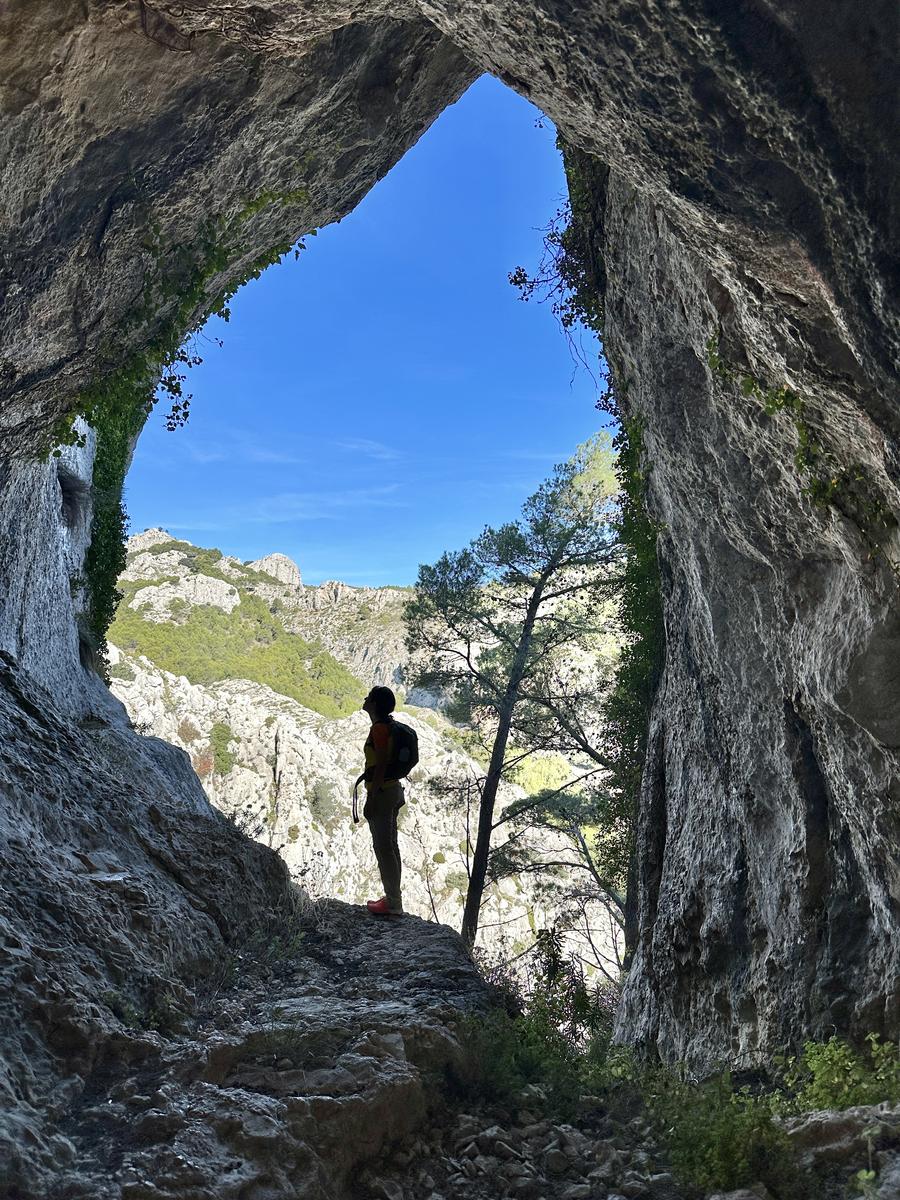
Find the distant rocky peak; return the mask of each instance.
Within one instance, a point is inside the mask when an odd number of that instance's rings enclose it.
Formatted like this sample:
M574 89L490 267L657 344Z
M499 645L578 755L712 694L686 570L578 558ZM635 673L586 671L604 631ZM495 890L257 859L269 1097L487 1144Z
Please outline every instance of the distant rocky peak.
M128 539L127 548L129 553L137 553L153 546L170 542L174 540L172 534L161 528L156 527L147 529L140 533L132 536Z
M298 566L289 556L275 552L246 564L250 569L265 573L287 586L299 590L303 589L302 577Z

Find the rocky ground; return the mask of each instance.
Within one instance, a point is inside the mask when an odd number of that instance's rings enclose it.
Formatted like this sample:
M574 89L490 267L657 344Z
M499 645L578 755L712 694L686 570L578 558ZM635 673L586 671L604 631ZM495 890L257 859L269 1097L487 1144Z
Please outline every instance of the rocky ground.
M72 1147L72 1160L47 1189L46 1200L314 1200L346 1195L363 1163L422 1125L427 1113L429 1081L464 1054L452 1030L455 1016L486 1005L488 993L451 930L407 918L401 925L372 918L365 911L336 903L312 906L301 902L291 921L274 923L224 958L219 972L201 980L185 1002L138 1012L121 1002L115 1015L118 1045L102 1073L92 1078L61 1121L60 1131Z
M445 1108L429 1129L399 1143L395 1150L361 1175L354 1200L656 1200L777 1200L762 1183L728 1192L704 1192L679 1183L671 1169L658 1133L634 1099L606 1102L599 1096L584 1097L578 1116L567 1122L540 1116L542 1088L531 1086L514 1112L502 1106L485 1105ZM894 1200L900 1195L900 1107L885 1105L811 1114L785 1122L791 1142L799 1155L804 1200ZM870 1163L879 1176L864 1197L853 1177Z

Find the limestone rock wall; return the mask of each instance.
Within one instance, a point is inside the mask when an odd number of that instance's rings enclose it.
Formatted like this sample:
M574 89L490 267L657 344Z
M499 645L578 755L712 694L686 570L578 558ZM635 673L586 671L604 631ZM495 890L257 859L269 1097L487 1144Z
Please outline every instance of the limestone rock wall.
M744 265L720 257L712 264L683 246L666 214L619 176L594 175L596 228L605 269L607 344L626 413L642 427L650 513L659 524L666 625L666 665L653 717L639 831L638 944L620 1023L621 1036L656 1047L667 1058L748 1064L805 1035L875 1029L895 1034L900 1024L900 869L897 804L900 787L900 707L898 581L900 542L896 527L873 549L870 527L852 504L852 484L845 479L831 502L815 502L809 493L812 474L795 461L801 434L789 411L767 412L765 401L711 367L707 330L756 378L788 382L804 400L804 419L840 465L854 463L895 514L900 508L892 442L859 404L859 369L842 334L810 303L782 313L760 305L761 286Z
M57 457L0 459L0 649L10 654L50 691L61 710L81 714L91 712L125 724L124 711L92 669L92 649L81 633L79 618L85 607L84 560L89 543L93 507L91 485L95 438L92 430L80 423L84 445L63 447Z

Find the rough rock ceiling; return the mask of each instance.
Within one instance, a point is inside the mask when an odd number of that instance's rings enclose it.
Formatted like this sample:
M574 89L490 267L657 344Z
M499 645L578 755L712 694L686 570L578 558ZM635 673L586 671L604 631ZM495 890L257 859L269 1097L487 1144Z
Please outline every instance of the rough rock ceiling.
M208 280L208 297L275 244L346 213L477 73L488 69L543 107L571 142L599 157L664 209L686 242L707 257L743 258L775 299L786 290L844 326L876 385L866 402L875 416L894 422L882 397L900 346L896 322L897 228L889 114L895 111L896 12L890 4L846 5L739 3L528 3L308 4L274 0L146 5L129 0L92 0L88 3L11 3L0 16L2 135L0 422L18 449L88 381L112 367L125 347L141 345L165 304L141 311L154 275L162 274L172 288L186 283L187 259L223 233L209 222L228 223L228 263ZM303 188L306 201L273 204L234 224L247 205L268 193L293 194Z

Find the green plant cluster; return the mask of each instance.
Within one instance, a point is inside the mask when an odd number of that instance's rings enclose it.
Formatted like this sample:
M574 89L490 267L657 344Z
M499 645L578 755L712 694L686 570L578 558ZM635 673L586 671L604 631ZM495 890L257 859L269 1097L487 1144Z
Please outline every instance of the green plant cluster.
M85 556L83 575L87 592L82 634L94 650L95 662L104 678L109 680L106 650L106 634L122 595L115 584L126 561L125 543L128 521L122 498L123 483L133 445L146 419L150 406L150 386L138 370L118 373L82 396L81 411L95 430L96 444L92 477L92 515L90 543Z
M234 563L230 564L231 573L227 573L219 568L218 564L224 557L220 549L198 547L188 542L176 538L154 545L140 552L156 556L172 552L180 553L182 565L197 573L202 574L241 586L256 584L278 584L277 580L266 572L257 570L246 565ZM147 582L157 583L164 581L177 582L177 576L164 576ZM239 575L235 580L234 572Z
M630 1070L628 1053L612 1045L612 1028L619 992L609 985L588 986L579 972L562 960L557 938L543 930L538 936L533 965L533 986L525 996L510 979L502 977L492 981L505 998L505 1004L484 1016L473 1016L462 1021L461 1040L468 1050L475 1071L464 1082L465 1089L477 1099L512 1106L542 1107L557 1119L569 1119L577 1112L581 1096L625 1078ZM524 1099L522 1091L535 1084L541 1091Z
M769 1088L737 1086L728 1071L696 1082L676 1067L649 1066L637 1062L626 1049L611 1043L616 997L614 989L589 989L581 975L563 960L553 935L545 932L539 938L531 992L525 996L507 980L500 979L506 1005L463 1022L464 1044L469 1048L473 1072L461 1085L476 1098L510 1107L542 1107L553 1119L566 1119L591 1099L614 1116L619 1111L629 1120L637 1110L647 1111L670 1168L689 1196L736 1190L761 1181L779 1200L813 1200L821 1194L819 1180L802 1172L779 1118L805 1112L900 1100L900 1046L870 1034L861 1050L835 1038L823 1043L807 1042L801 1055L783 1059ZM861 1188L875 1178L871 1163L854 1178ZM521 1094L528 1085L538 1085L541 1092ZM880 1132L876 1125L870 1133L873 1142Z
M780 1088L777 1106L780 1112L792 1113L823 1109L877 1104L883 1101L900 1102L900 1044L884 1041L874 1034L869 1034L860 1050L835 1036L823 1043L806 1042L800 1055L780 1059Z
M132 667L126 662L120 662L110 666L108 672L109 678L120 680L124 682L133 682L136 678L136 674Z
M139 1007L119 991L111 989L101 993L101 999L113 1013L126 1027L137 1030L154 1030L166 1036L184 1031L187 1015L171 988L167 987L151 993L143 1007Z
M358 709L367 689L319 645L287 632L260 597L245 594L237 607L230 614L211 606L191 606L182 624L151 622L126 603L121 604L109 633L115 644L130 654L142 654L164 670L187 677L194 684L208 684L227 679L246 679L268 686L326 717L343 717ZM130 581L122 585L128 600L136 593Z
M172 401L166 425L171 429L187 420L190 398L184 392L185 369L201 361L190 342L211 313L229 319L228 303L238 289L281 258L293 247L296 255L306 246L302 240L279 243L253 261L240 278L210 298L209 286L240 254L240 246L233 244L242 222L272 203L295 204L307 200L305 189L282 192L266 191L247 203L233 219L222 215L207 222L190 248L179 245L164 252L159 227L152 227L143 246L152 259L142 301L100 353L99 376L77 397L69 413L51 429L47 450L58 456L63 445L85 445L85 436L76 428L79 416L95 429L97 438L93 475L93 511L90 543L83 572L87 591L84 638L92 645L100 671L107 680L106 634L121 597L115 583L124 566L127 516L122 500L124 478L134 443L157 399L157 388ZM120 340L131 330L157 326L157 332L142 349L121 359Z
M775 1121L770 1096L752 1094L747 1087L735 1089L729 1073L698 1083L683 1080L672 1070L641 1071L636 1077L637 1086L666 1147L674 1174L683 1184L706 1193L713 1191L732 1191L759 1181L781 1198L804 1196L804 1183L785 1132Z
M553 752L533 754L524 759L510 771L510 780L525 790L530 798L544 791L552 792L562 788L573 773L571 764L560 754Z
M211 728L209 741L213 757L213 764L215 773L221 776L227 775L232 769L236 761L234 753L229 748L234 739L234 733L226 722L215 722Z
M884 544L897 527L898 521L861 463L842 466L817 436L809 417L807 403L793 390L786 386L767 388L750 374L742 373L724 359L720 352L717 334L713 333L707 343L707 360L711 371L722 380L737 385L744 396L758 401L769 416L782 411L790 416L797 434L797 445L794 456L796 470L807 480L801 490L815 504L834 508L858 527L865 539L873 557L884 557ZM889 563L896 570L897 564Z
M646 756L651 709L661 674L665 652L665 634L657 548L658 528L647 513L644 499L646 482L642 467L643 451L641 427L637 421L627 422L620 413L620 430L615 442L618 453L616 468L621 488L621 501L617 526L619 538L627 550L618 596L619 621L624 636L605 712L610 744L610 764L602 786L608 812L605 824L622 831L614 861L607 866L607 872L618 876L623 885L633 850L633 835Z

